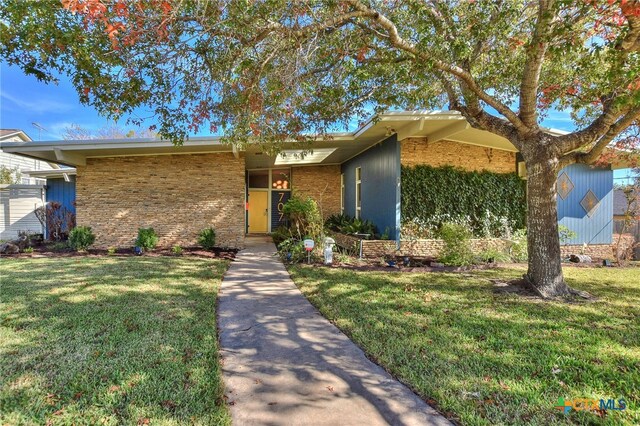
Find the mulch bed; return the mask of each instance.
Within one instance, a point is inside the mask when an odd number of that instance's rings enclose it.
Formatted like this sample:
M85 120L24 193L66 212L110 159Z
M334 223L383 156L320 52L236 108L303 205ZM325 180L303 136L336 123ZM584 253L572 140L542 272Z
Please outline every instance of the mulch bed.
M77 252L69 248L55 248L52 243L33 246L33 253L5 254L0 255L3 257L20 258L27 257L100 257L104 256L125 257L136 256L133 248L117 248L114 254L109 254L108 250L104 249L89 249L84 252ZM219 259L234 260L238 251L237 249L220 247L216 247L211 250L205 250L200 247L183 247L180 255L174 254L171 248L158 248L144 253L143 256L158 257L162 256L212 258Z

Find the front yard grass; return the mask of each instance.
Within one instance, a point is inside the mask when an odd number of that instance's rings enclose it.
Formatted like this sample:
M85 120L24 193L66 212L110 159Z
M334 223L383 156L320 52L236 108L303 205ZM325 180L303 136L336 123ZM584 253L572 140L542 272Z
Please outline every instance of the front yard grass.
M73 257L44 259L0 259L0 424L163 424L230 424L230 418L224 402L219 362L215 314L216 298L221 278L228 264L224 261L188 258L150 257L100 258Z
M376 361L449 416L467 425L522 424L640 424L640 268L564 268L569 285L597 296L599 301L571 303L552 302L495 292L490 279L511 280L522 276L524 269L510 268L462 273L432 273L424 274L351 271L318 267L296 266L290 269L294 281L316 307L346 333ZM625 398L627 410L595 413L573 410L567 415L556 409L558 398Z

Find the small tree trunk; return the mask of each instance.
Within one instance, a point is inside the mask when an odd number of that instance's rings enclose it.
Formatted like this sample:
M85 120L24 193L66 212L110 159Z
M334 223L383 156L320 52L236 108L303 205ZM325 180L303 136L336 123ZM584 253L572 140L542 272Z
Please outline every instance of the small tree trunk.
M557 165L547 156L540 156L534 161L527 161L527 203L528 267L527 278L543 297L550 297L561 296L569 294L569 288L564 281L561 262L561 255L558 231L556 193L556 183L558 171Z

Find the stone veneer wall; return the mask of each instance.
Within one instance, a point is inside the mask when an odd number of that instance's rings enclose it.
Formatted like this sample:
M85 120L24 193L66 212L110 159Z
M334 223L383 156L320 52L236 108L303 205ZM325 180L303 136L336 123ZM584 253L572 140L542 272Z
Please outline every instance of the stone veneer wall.
M445 140L430 142L425 138L408 138L401 141L401 162L402 166L428 165L433 167L452 166L461 168L468 171L477 171L486 170L498 173L511 173L516 171L516 157L514 152L488 148Z
M244 247L245 223L245 167L244 158L237 159L230 153L211 154L144 156L87 159L87 166L77 166L76 200L78 225L90 225L97 236L95 246L99 248L132 246L140 227L153 227L160 237L159 246L177 245L195 246L198 233L204 228L214 227L217 234L217 245L239 248Z
M341 169L339 165L329 165L327 166L319 166L297 167L292 167L292 187L293 195L300 197L310 197L314 199L321 208L324 219L333 214L339 214L341 210L340 189L340 181Z
M362 256L365 258L372 258L381 257L387 254L402 256L429 257L437 257L444 246L443 241L438 239L423 239L419 240L402 240L398 251L396 253L396 242L392 240L362 240ZM485 250L490 247L502 250L506 248L507 241L500 239L471 239L472 251L477 252Z
M378 258L388 254L403 256L428 257L437 258L444 245L443 241L437 239L405 240L401 241L399 250L396 252L396 242L392 240L360 240L352 236L340 234L331 235L339 246L358 253L360 249L358 244L362 243L362 257L367 258ZM561 246L562 257L567 257L571 254L585 254L597 259L613 259L618 235L614 235L613 244L593 245L584 246L578 245ZM507 248L508 241L495 238L493 239L472 239L471 244L473 252L480 252L489 248L503 250ZM633 245L633 236L625 234L621 242L622 249L627 249Z
M619 234L614 234L612 238L612 244L598 244L583 246L585 245L561 245L561 255L564 257L574 254L585 254L593 258L602 259L615 259L616 252ZM630 234L623 234L620 243L620 248L623 252L632 248L635 240L634 236Z

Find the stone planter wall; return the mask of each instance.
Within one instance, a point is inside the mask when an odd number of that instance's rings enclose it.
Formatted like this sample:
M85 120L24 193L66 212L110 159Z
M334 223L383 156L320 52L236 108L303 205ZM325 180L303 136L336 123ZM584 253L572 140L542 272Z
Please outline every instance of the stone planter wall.
M332 235L338 245L356 254L360 254L360 245L362 246L361 253L363 258L380 258L388 254L399 256L426 257L437 258L444 245L442 240L436 239L402 240L398 251L395 240L361 240L353 236L336 233ZM561 246L562 257L567 257L572 254L585 254L597 259L615 259L615 249L618 239L618 234L613 235L613 244L593 245L573 245ZM490 248L507 251L509 240L495 238L491 239L471 239L472 251L478 253ZM622 250L627 250L634 245L634 235L624 234L620 244Z

